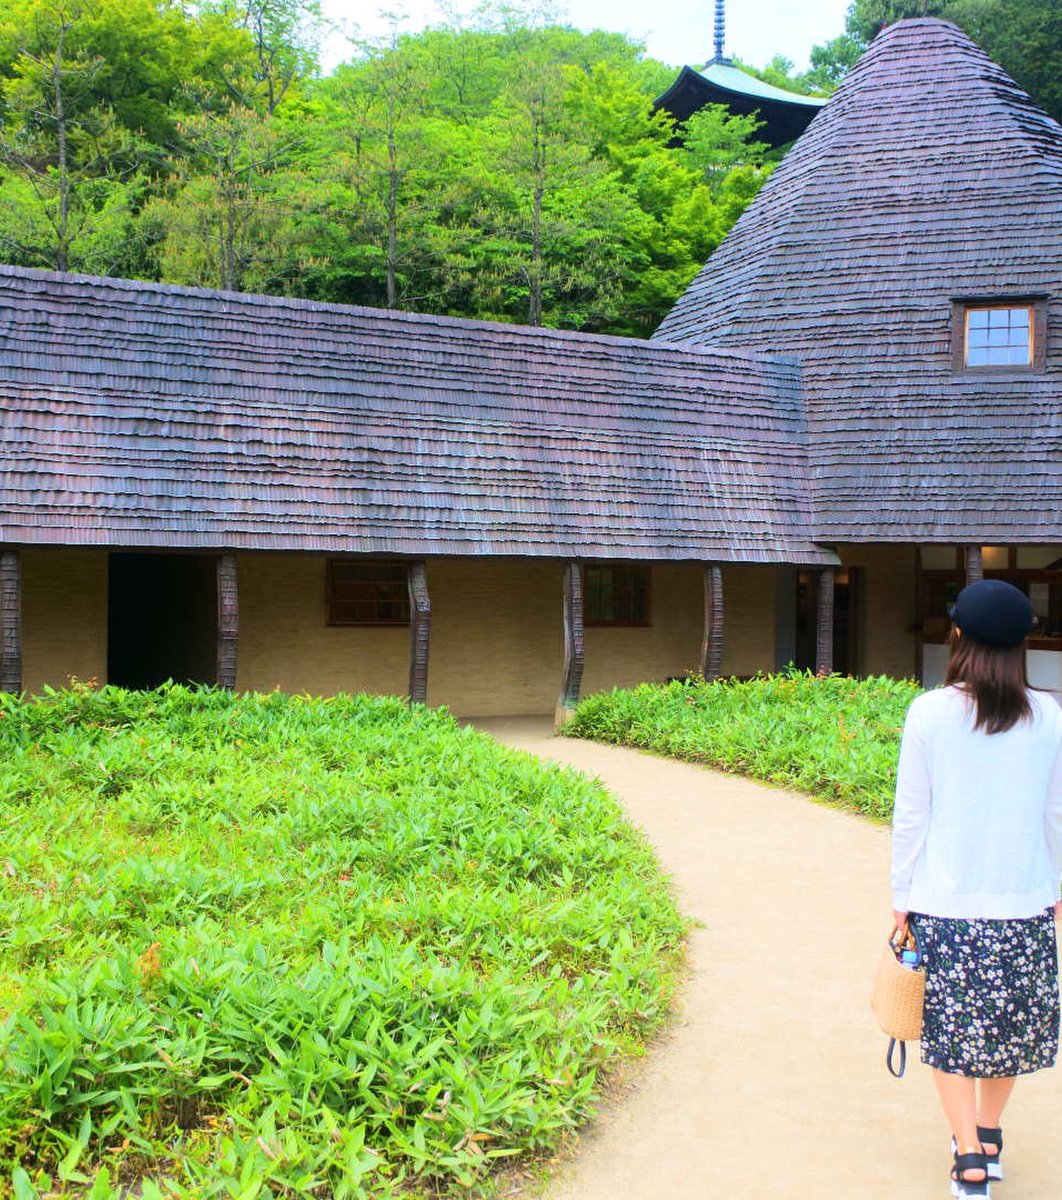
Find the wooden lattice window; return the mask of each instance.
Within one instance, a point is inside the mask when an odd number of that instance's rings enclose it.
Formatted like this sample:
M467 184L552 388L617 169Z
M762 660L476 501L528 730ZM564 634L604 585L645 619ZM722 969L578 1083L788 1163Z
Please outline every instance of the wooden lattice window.
M649 569L645 565L588 565L584 569L584 621L586 625L645 626L649 624Z
M1003 371L1019 369L1043 369L1045 359L1046 307L1040 298L956 301L954 305L953 330L954 368L960 371Z
M1029 306L1010 307L971 308L966 311L966 336L965 359L967 366L1001 366L1008 365L1027 366L1032 364L1033 342L1033 309Z
M410 614L407 565L401 561L329 559L327 565L327 621L329 625L378 625L401 626L410 624Z

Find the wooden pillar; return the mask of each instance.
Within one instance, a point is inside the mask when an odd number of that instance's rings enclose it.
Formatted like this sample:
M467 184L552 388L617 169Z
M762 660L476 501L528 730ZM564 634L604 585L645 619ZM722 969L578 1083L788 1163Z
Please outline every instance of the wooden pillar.
M427 691L430 645L431 608L427 582L425 562L421 561L411 561L408 566L407 578L409 591L411 640L410 649L409 703L425 704L427 700Z
M968 545L964 547L965 579L966 586L984 579L982 551L980 545Z
M564 576L563 609L564 639L564 675L555 717L555 726L558 730L570 719L579 700L584 663L584 609L582 569L578 562L571 562L566 565Z
M217 624L216 679L218 686L231 690L236 688L238 636L238 587L236 558L234 554L223 554L218 557L216 566Z
M816 674L827 675L833 672L834 630L834 595L835 573L831 567L817 572L816 601Z
M704 631L701 656L701 673L706 681L719 679L724 649L724 600L721 567L709 565L704 568Z
M18 551L6 550L0 553L0 690L17 693L22 691L22 624L21 601L21 559Z

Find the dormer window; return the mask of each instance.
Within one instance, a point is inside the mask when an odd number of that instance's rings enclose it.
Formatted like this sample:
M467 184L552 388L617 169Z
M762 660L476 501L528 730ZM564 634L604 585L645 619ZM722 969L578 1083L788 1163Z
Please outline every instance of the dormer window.
M956 371L1007 371L1042 368L1044 363L1045 306L1041 297L1023 297L1012 299L958 300L954 302L953 325L953 363Z
M1031 306L968 308L965 315L965 363L966 367L1015 365L1031 367L1033 360L1033 310Z

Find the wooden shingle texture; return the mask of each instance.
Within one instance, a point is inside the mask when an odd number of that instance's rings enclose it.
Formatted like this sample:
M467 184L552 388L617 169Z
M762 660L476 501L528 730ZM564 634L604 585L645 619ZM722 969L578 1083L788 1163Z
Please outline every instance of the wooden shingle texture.
M805 427L796 365L758 355L313 303L0 267L0 543L452 555L496 555L819 563L835 560L810 540Z
M809 427L814 538L825 541L1052 542L1062 538L1062 131L961 30L941 20L902 20L881 33L657 331L660 340L796 355L802 366ZM952 299L1048 296L1047 358L1044 371L955 372L951 364Z

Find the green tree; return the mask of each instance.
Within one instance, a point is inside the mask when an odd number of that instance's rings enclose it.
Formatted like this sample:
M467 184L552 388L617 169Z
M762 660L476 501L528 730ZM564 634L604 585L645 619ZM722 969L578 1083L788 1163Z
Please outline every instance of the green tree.
M1055 0L952 0L946 15L967 31L1050 115L1062 123L1062 6Z
M813 81L809 79L808 74L794 73L794 63L783 55L777 53L763 68L752 66L739 59L734 59L733 63L743 71L773 86L799 94L812 94L816 91Z
M156 198L144 211L143 222L159 231L159 266L164 279L175 282L242 292L249 282L268 287L270 267L283 260L283 247L290 225L288 213L278 201L278 178L289 164L300 139L275 119L232 100L219 107L216 99L199 113L178 123L182 142L182 171L169 194Z
M899 20L914 17L947 17L952 0L853 0L846 17L846 31L865 47L881 29Z
M415 225L422 208L417 184L437 163L425 118L430 81L417 42L401 38L396 23L386 41L362 44L362 69L342 76L330 94L342 120L332 129L335 146L332 169L341 173L356 204L353 224L372 242L382 266L385 306L391 308L406 306L423 246Z
M19 75L18 59L23 55L38 57L53 52L58 11L66 14L65 52L71 59L93 64L92 76L77 98L84 107L109 110L116 124L157 153L156 167L165 167L166 149L174 140L177 118L188 113L189 86L196 82L219 83L226 65L242 62L249 72L255 53L248 33L212 13L187 14L177 0L76 0L60 5L54 0L12 0L0 8L0 81Z
M813 47L810 54L811 69L802 76L813 91L822 94L831 94L858 60L866 48L863 41L849 33L845 33L823 45Z
M754 115L732 115L724 105L706 105L695 113L680 128L683 155L688 165L700 175L714 195L735 166L760 166L769 147L764 143L751 140L754 134L764 123Z
M258 109L271 116L293 87L317 71L319 45L324 23L319 0L208 0L201 8L202 12L220 19L222 26L247 31L253 51L254 71L222 69L221 73L235 102L242 107Z
M107 270L122 258L131 207L142 187L138 142L116 122L113 110L98 102L94 86L103 63L76 50L77 34L88 10L77 0L51 0L36 7L32 40L16 54L3 85L3 123L0 136L0 240L8 260L59 270Z
M641 334L651 330L721 238L763 176L760 147L746 144L753 123L719 121L697 141L697 156L672 144L674 129L651 105L668 71L644 60L637 45L615 35L586 35L552 26L530 28L487 15L471 29L449 28L393 37L383 45L361 48L360 56L312 89L324 108L312 180L294 181L302 199L292 204L295 238L284 277L286 288L319 298L416 308L479 317Z

